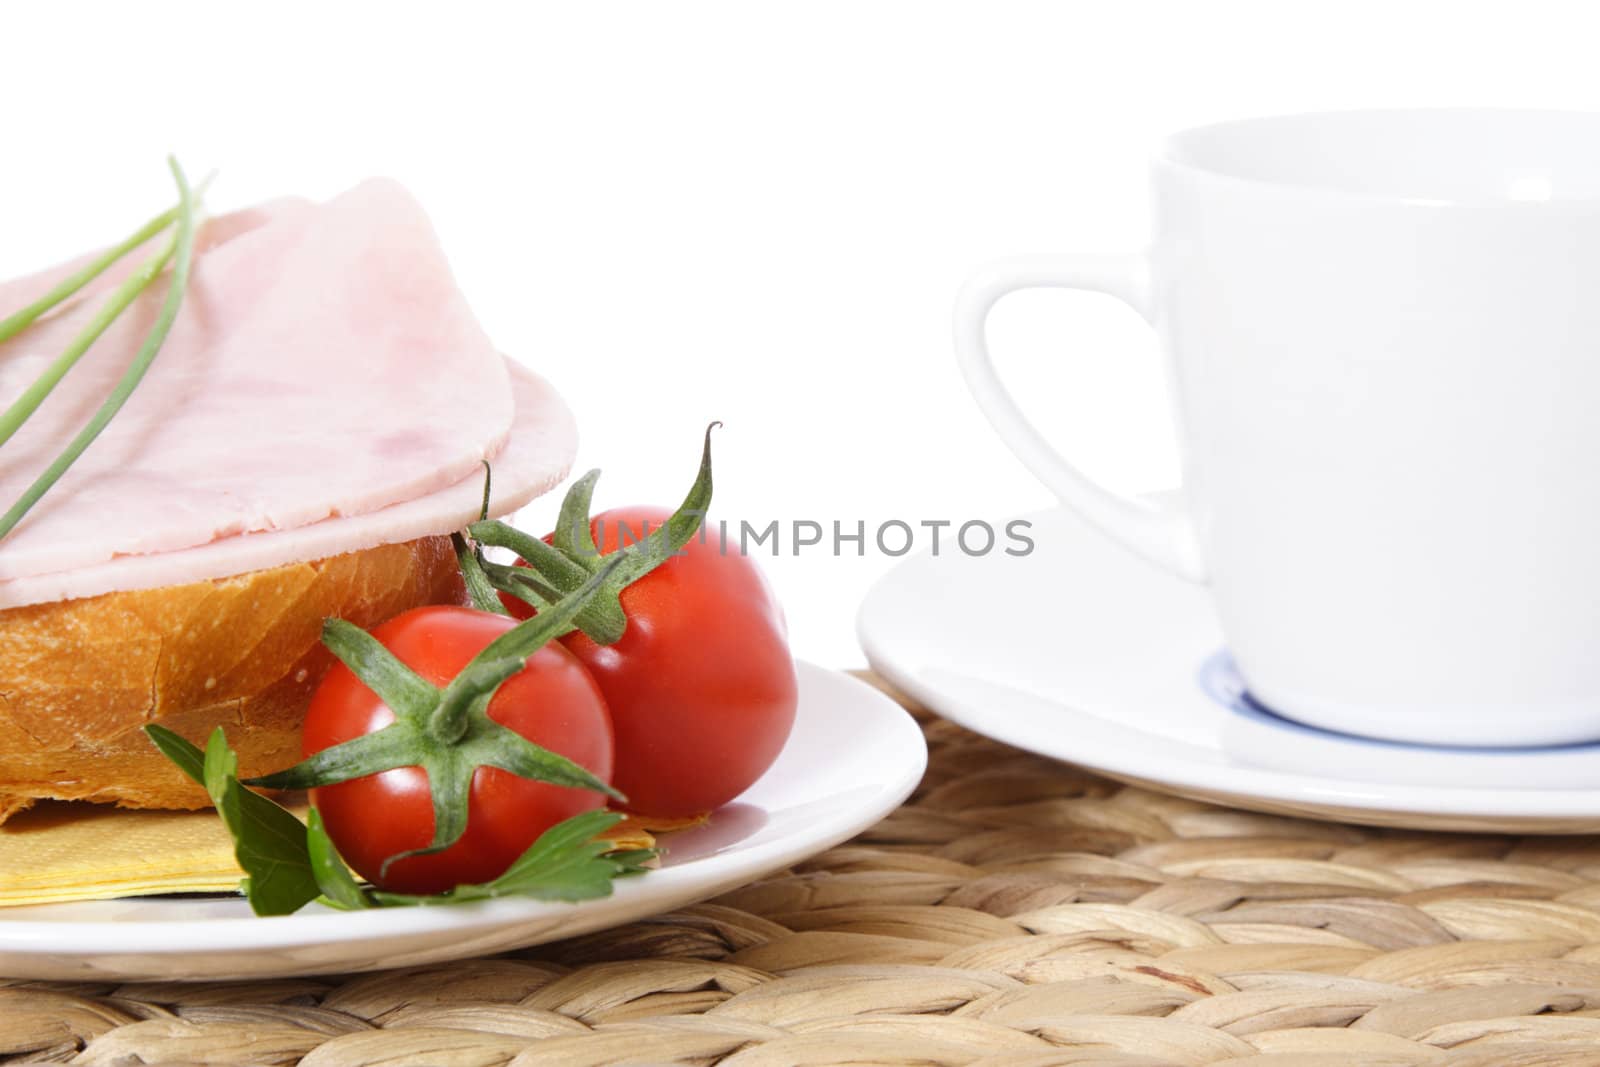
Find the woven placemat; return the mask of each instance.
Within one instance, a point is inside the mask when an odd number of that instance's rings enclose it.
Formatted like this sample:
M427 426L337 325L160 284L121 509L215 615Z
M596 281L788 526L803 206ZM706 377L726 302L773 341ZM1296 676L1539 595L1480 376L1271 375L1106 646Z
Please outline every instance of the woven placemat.
M495 1065L724 1064L1018 1064L1470 1065L1600 1064L1600 839L1473 836L1374 830L1228 810L1128 787L1011 749L919 713L932 750L928 776L908 804L859 838L780 876L656 919L513 955L346 978L198 984L0 983L0 1061L111 1064Z

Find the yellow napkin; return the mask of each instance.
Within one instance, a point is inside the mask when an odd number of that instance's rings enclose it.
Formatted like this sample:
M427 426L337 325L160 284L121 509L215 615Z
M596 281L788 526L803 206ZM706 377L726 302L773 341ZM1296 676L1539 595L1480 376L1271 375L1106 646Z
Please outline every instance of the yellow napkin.
M236 890L242 874L234 859L231 839L216 812L127 811L104 805L45 801L0 823L0 906L62 902L177 892Z
M236 889L242 874L234 859L232 842L216 812L135 811L88 803L45 801L0 823L0 907L183 892L228 891ZM652 848L656 840L640 820L630 817L603 835L620 849ZM303 822L307 809L301 803L290 807Z

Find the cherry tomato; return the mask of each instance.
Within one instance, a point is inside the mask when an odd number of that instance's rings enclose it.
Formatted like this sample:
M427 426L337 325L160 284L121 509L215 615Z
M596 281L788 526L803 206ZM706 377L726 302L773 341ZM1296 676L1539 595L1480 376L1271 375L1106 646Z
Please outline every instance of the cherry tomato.
M600 646L579 631L560 639L596 679L611 712L616 744L614 784L628 799L628 809L652 816L687 817L711 811L742 793L773 763L791 731L797 703L797 680L780 607L754 561L704 528L682 551L621 591L621 603L628 621L624 636L613 646ZM591 530L603 555L661 526L672 513L666 509L635 507L605 511L591 520ZM506 598L513 613L525 618L533 612L524 602Z
M603 795L534 781L495 768L481 767L473 774L466 830L458 841L440 853L398 860L379 883L383 861L397 853L427 846L433 837L434 822L427 776L419 767L404 767L312 790L312 798L335 845L352 868L383 889L417 894L443 892L461 883L489 881L503 872L541 833L559 821L604 805ZM613 735L607 707L597 684L574 655L556 642L530 656L527 667L501 685L488 706L488 716L537 744L565 756L609 782L613 767ZM442 687L481 649L516 623L511 618L456 606L431 606L406 611L372 630L371 634L424 679ZM390 725L395 714L343 664L336 664L313 695L303 730L303 756Z

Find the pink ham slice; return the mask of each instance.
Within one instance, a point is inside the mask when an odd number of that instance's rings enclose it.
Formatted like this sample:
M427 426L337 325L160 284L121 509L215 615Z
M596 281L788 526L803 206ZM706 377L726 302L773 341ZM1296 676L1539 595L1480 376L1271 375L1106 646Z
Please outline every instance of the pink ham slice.
M222 538L200 547L148 555L132 555L70 571L0 581L0 608L90 596L113 591L149 588L227 576L455 530L478 517L482 502L483 478L481 466L465 478L442 490L353 517L333 518L292 529ZM566 476L575 455L578 434L571 414L556 392L543 380L515 364L507 364L516 411L507 445L492 461L491 515L507 514L556 485Z
M428 220L407 193L392 181L370 181L320 206L285 200L208 223L183 310L143 384L110 427L0 547L0 603L12 605L124 588L122 576L161 573L161 582L219 576L283 561L295 531L319 529L302 543L329 547L331 528L476 484L484 459L498 461L520 403L551 413L568 437L529 470L523 489L558 478L571 458L570 420L546 386L523 383L514 395L508 371L458 292ZM96 407L131 360L165 293L159 281L101 338L17 436L0 448L0 508L18 497ZM94 313L98 298L78 300L0 347L0 405L9 404ZM59 278L60 269L0 287L0 316L24 304ZM446 523L421 532L446 531L462 513L434 502L421 510ZM395 541L420 534L379 534L387 518L358 536Z

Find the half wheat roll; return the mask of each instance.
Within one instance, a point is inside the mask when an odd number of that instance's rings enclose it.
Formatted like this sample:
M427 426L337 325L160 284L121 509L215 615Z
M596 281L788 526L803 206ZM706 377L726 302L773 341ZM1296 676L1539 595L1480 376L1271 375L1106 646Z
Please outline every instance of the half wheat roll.
M135 808L195 809L210 806L206 794L156 751L140 728L157 722L202 745L215 726L224 726L246 776L266 773L298 760L300 727L311 693L333 661L319 639L324 618L340 617L366 628L412 607L465 599L449 536L437 536L217 579L0 610L0 820L41 798L95 801Z

